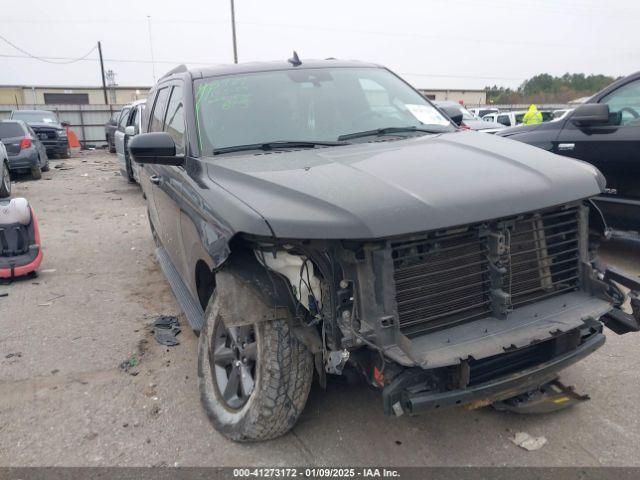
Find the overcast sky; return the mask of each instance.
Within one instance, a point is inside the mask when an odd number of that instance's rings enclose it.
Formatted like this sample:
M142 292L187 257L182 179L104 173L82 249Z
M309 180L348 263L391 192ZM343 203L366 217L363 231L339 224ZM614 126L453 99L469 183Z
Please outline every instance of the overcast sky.
M286 59L295 48L303 59L332 57L370 61L386 65L419 88L481 88L489 84L516 87L527 77L543 72L559 75L567 72L602 73L616 76L628 74L640 69L640 2L635 0L403 0L235 0L239 62ZM102 44L106 68L116 72L116 83L124 86L151 85L154 81L147 19L150 15L156 78L182 61L188 65L233 63L229 0L21 0L1 3L0 34L28 53L38 56L75 59L84 55L100 40ZM101 81L96 50L85 60L66 65L50 64L27 58L14 58L25 55L0 39L0 84L34 85L99 85Z

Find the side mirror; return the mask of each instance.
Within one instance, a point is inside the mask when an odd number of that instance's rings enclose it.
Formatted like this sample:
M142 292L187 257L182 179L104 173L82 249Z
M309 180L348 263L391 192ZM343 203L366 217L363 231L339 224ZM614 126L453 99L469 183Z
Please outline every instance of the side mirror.
M135 136L136 132L135 131L135 126L131 125L127 126L126 125L124 133L128 136Z
M586 127L602 125L606 125L609 121L609 106L606 104L583 104L576 108L571 118L572 123L579 127Z
M177 156L175 143L171 136L165 132L153 132L149 133L143 133L132 137L128 144L129 151L134 161L140 164L153 164L179 166L183 165L184 161L184 155Z
M448 106L443 106L445 107L441 107L441 109L456 125L460 126L462 122L463 118L463 115L461 111L454 107Z
M67 121L61 121L60 124L65 127L69 127L70 125L71 124Z

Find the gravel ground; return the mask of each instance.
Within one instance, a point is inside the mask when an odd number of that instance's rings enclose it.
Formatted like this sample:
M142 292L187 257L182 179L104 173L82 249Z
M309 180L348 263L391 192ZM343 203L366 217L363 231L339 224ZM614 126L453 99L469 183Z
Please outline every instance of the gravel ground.
M34 183L27 176L16 181L14 195L28 197L39 216L44 248L44 260L39 277L0 287L9 296L0 298L0 466L312 465L515 465L558 466L587 465L640 466L637 448L640 443L640 360L638 335L617 336L607 331L608 343L592 356L562 373L563 381L591 394L592 400L568 411L538 416L522 416L485 409L470 411L446 411L415 418L390 418L383 416L380 393L363 386L332 382L326 391L314 385L303 416L290 434L263 444L236 444L223 438L211 427L200 405L196 377L196 337L185 325L178 346L169 348L158 345L150 335L149 324L159 314L179 314L179 309L153 257L153 244L139 187L127 183L118 172L115 156L98 151L78 154L66 161L52 161L52 170ZM606 260L640 274L640 248L621 243L608 245L602 255ZM508 441L518 430L549 439L541 450L528 452ZM122 362L138 363L126 373L119 368Z

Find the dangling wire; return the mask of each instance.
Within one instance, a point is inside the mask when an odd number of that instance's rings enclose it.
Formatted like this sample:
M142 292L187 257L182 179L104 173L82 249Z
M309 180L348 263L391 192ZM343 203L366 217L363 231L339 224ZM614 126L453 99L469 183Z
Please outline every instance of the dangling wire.
M15 49L33 59L41 61L46 63L53 64L70 64L81 61L88 57L91 53L97 49L97 45L95 45L84 55L78 58L69 60L57 61L48 60L48 59L34 55L27 51L21 48L0 34L0 39L2 40Z

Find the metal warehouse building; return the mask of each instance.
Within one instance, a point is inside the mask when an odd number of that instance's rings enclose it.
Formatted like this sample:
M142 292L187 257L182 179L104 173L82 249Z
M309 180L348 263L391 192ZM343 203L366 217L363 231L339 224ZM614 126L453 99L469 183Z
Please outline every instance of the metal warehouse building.
M105 105L103 87L79 87L57 86L0 86L0 104L26 107L37 105ZM146 86L109 86L106 93L110 104L125 104L139 99L146 98L150 87Z

